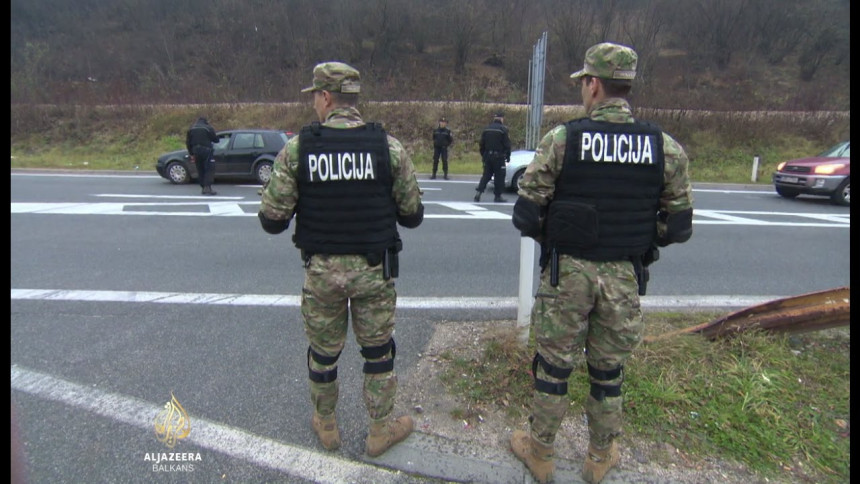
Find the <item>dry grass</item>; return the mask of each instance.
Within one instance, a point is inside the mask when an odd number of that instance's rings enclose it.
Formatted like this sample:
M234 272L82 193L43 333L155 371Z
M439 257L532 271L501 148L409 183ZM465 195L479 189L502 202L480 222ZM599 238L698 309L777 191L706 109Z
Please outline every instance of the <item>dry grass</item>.
M33 167L74 169L153 170L158 154L182 148L186 129L197 116L204 114L217 129L253 127L296 131L315 117L310 105L299 103L262 104L237 104L166 106L11 106L11 166L16 169ZM749 183L753 156L761 156L759 183L770 184L770 175L779 161L815 154L850 136L850 113L788 113L765 115L733 113L706 113L680 110L668 111L642 110L641 116L657 123L683 144L691 160L691 175L694 181ZM411 102L407 103L365 103L359 107L367 120L383 120L389 133L401 139L421 174L430 172L432 152L430 134L440 116L446 116L456 139L450 153L450 172L456 174L479 174L481 166L478 151L479 134L499 105L478 103ZM526 109L520 105L504 107L514 148L522 148L525 142ZM581 115L581 106L548 108L543 120L543 133L562 121Z
M791 335L749 331L730 339L712 342L695 335L679 336L641 345L625 367L625 433L630 438L670 444L696 457L715 456L744 463L764 475L796 482L834 483L850 481L850 328ZM461 352L449 350L441 355L447 367L440 377L450 392L460 398L464 405L451 413L458 421L480 413L483 407L501 408L514 422L528 413L533 381L530 372L534 341L524 344L511 329L486 335L479 344L481 351ZM723 313L646 313L647 334L659 334L719 318ZM570 377L571 414L582 414L581 397L588 393L588 379L582 364Z

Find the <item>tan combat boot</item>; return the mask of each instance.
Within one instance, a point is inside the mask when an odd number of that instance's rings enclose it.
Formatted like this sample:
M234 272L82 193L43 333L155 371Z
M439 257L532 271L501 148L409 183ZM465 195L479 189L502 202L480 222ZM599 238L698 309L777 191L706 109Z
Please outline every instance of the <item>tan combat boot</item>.
M381 422L371 422L369 432L366 442L366 453L372 457L378 457L386 451L393 445L402 441L413 431L414 423L411 417L407 416L403 416L393 420L388 420Z
M585 481L591 484L596 484L600 483L608 471L619 462L620 457L617 444L614 440L608 449L599 450L590 444L584 465L582 476Z
M312 425L323 447L328 450L335 450L340 447L341 441L337 424L335 414L327 416L322 416L314 412L312 420Z
M552 481L554 472L554 464L553 462L554 450L552 445L545 445L533 439L529 433L521 430L517 430L513 432L510 442L511 448L514 453L527 467L537 481L543 484Z

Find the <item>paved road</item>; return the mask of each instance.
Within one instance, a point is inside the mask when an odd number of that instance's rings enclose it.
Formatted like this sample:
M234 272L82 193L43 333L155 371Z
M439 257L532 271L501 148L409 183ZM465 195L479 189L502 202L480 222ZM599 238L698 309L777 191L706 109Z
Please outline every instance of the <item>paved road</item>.
M309 425L303 336L296 293L302 282L298 257L287 236L271 237L260 230L255 217L256 186L220 185L217 199L200 197L194 187L176 187L154 177L26 176L13 174L11 188L11 395L25 444L32 482L529 482L523 468L508 452L472 448L419 432L377 460L362 453L366 424L360 390L361 359L355 343L349 342L341 359L341 402L338 411L345 446L336 453L322 452ZM676 250L662 260L645 305L702 304L701 296L711 296L708 306L732 307L768 297L849 284L848 263L828 256L848 252L850 211L811 200L789 201L755 190L702 187L695 192L705 215L697 219L695 241L718 237L718 243L697 246L705 255ZM447 182L424 180L429 218L417 231L404 231L406 247L399 287L397 370L403 379L422 378L415 365L438 322L516 318L519 241L509 223L511 204L469 204L474 178ZM190 417L191 433L171 450L159 441L154 425L173 395ZM578 462L560 461L561 481L576 482ZM675 257L706 265L707 275L670 262ZM642 477L618 472L610 482L649 482ZM170 451L187 460L156 462ZM722 290L748 281L741 291ZM473 247L491 248L475 256Z

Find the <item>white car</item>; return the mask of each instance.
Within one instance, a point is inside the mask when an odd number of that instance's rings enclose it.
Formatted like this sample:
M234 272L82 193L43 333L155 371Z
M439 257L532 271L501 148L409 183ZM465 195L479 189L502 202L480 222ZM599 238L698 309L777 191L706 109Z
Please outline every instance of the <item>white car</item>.
M527 165L531 162L534 157L535 151L531 150L517 150L511 152L510 161L506 164L505 179L505 189L516 192L519 187L519 181L525 171Z

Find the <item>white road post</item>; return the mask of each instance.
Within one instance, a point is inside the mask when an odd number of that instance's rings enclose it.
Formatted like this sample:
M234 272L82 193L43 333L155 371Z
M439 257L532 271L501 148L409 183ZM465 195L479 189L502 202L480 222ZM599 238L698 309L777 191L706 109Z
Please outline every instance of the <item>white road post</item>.
M759 163L759 155L755 155L753 161L752 172L751 181L755 183L756 181L757 183L757 178Z
M534 290L533 292L534 278L534 263L536 243L532 238L526 237L521 237L520 252L519 287L518 308L517 327L520 332L520 336L524 342L528 342L530 315L533 302Z

